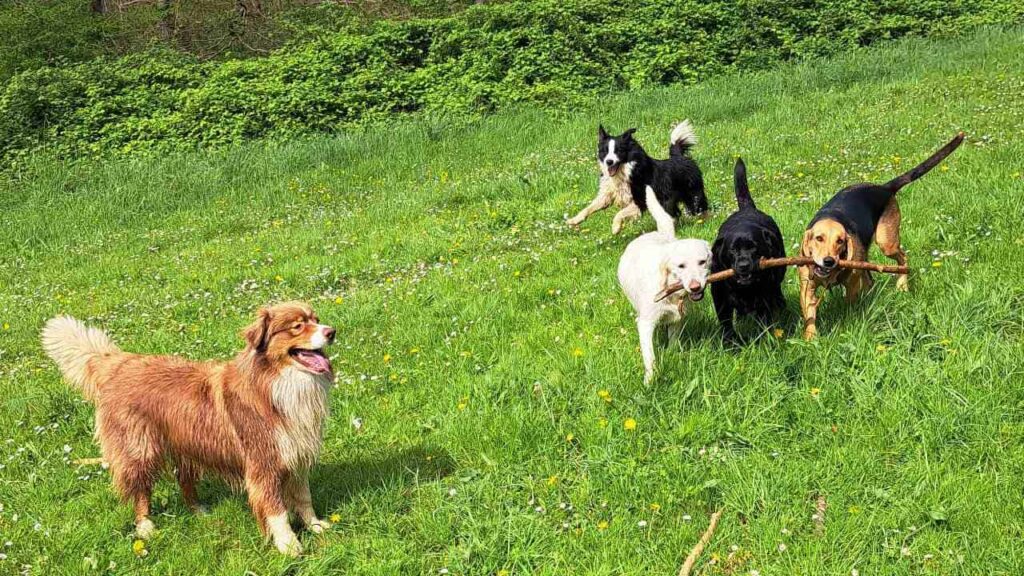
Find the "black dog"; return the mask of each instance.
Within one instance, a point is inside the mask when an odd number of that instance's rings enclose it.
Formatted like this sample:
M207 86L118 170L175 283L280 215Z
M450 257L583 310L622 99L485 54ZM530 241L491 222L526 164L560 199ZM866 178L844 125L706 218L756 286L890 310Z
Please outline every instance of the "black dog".
M781 288L785 273L785 266L759 271L758 263L761 258L776 258L785 257L785 250L780 229L771 217L757 209L748 189L745 166L742 159L737 159L734 172L734 183L738 210L729 216L721 226L712 248L712 273L732 268L736 271L735 277L711 284L711 291L717 316L726 340L735 342L736 336L733 324L734 311L740 315L752 315L763 324L767 324L776 310L783 308L785 304Z
M675 234L675 219L681 215L679 204L683 204L690 215L702 215L708 208L701 171L688 152L696 143L696 136L688 120L674 127L670 136L669 159L660 160L650 157L633 137L634 127L617 136L610 136L601 125L598 134L598 161L602 174L598 195L593 202L567 223L577 226L593 213L614 204L622 208L613 219L612 232L618 233L626 219L639 218L643 212L650 211L657 223L659 231Z

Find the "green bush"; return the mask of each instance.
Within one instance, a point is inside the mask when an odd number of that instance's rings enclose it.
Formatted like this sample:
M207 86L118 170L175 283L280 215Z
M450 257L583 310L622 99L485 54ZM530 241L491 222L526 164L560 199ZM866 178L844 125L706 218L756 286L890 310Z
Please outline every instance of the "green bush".
M375 23L290 45L261 59L202 62L175 52L154 52L117 59L100 59L73 66L28 71L15 76L0 92L0 157L9 162L42 147L68 157L148 152L227 143L268 136L285 137L337 130L409 113L426 112L471 116L523 102L564 108L596 93L674 83L688 83L733 70L762 68L784 60L821 55L907 34L948 34L971 25L1020 22L1024 7L1014 0L802 0L638 0L629 4L607 0L540 0L476 6L449 18Z

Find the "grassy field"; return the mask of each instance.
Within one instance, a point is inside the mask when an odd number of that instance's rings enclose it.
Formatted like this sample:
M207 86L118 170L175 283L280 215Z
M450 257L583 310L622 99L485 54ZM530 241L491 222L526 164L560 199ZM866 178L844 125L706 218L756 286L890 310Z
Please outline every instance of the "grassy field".
M0 184L0 554L0 574L674 574L716 508L725 508L721 527L699 565L704 574L1024 574L1024 225L1024 60L1020 56L1024 29L982 32L960 40L904 42L827 61L717 80L700 86L613 96L566 117L524 110L467 126L426 120L374 132L157 159L71 166L44 161ZM199 490L212 514L191 517L169 478L157 486L154 519L161 532L142 549L133 550L129 507L118 502L101 467L72 464L99 452L91 437L93 409L65 385L37 343L43 321L62 311L106 328L126 350L206 358L231 356L242 344L237 333L261 303L306 298L340 333L333 363L338 377L321 463L313 472L314 505L337 524L326 536L301 535L308 553L296 561L282 557L263 542L242 498L210 479ZM752 341L742 350L723 349L709 299L692 307L682 338L662 354L660 377L645 387L630 308L616 285L614 269L626 242L655 226L649 217L611 238L609 210L573 232L561 221L591 199L598 182L592 154L598 121L617 131L633 125L651 153L662 156L673 121L691 117L702 140L694 155L705 171L714 219L681 226L680 235L710 239L733 206L730 169L737 153L747 161L754 198L778 220L791 251L809 218L826 197L855 180L889 180L964 129L969 139L942 167L901 192L903 241L915 270L910 294L897 293L887 276L855 307L833 293L820 310L818 341L802 342L794 271L784 286L790 305L775 334L740 325ZM811 518L821 497L828 503L822 531Z

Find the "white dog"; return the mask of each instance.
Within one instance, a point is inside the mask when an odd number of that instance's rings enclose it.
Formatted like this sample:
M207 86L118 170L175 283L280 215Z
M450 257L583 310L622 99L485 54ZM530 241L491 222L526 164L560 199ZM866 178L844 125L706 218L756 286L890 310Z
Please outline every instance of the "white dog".
M677 239L661 232L651 232L638 237L629 244L621 257L618 269L618 277L620 285L636 312L636 319L645 373L644 380L646 384L653 377L655 360L654 345L654 332L660 325L667 325L670 340L678 335L685 310L686 298L696 302L703 298L712 254L709 244L702 239ZM657 295L668 286L681 282L683 289L660 301L656 301Z

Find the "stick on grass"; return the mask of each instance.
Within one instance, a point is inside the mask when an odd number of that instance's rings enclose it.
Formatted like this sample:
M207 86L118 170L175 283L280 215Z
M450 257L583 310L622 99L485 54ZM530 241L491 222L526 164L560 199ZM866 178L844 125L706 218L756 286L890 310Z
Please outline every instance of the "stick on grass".
M684 562L678 573L678 576L689 576L698 558L712 537L722 514L722 510L718 510L711 516L708 528L705 531Z

